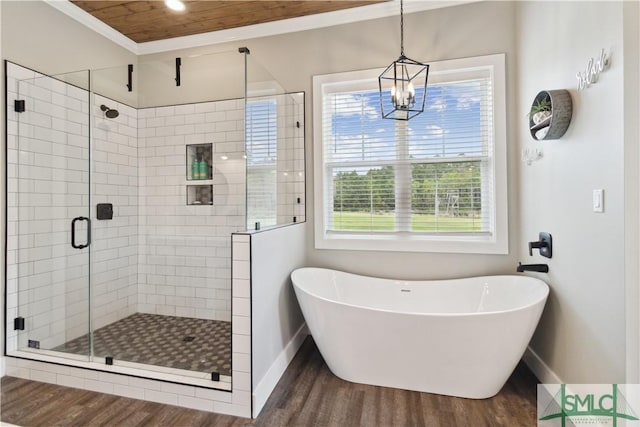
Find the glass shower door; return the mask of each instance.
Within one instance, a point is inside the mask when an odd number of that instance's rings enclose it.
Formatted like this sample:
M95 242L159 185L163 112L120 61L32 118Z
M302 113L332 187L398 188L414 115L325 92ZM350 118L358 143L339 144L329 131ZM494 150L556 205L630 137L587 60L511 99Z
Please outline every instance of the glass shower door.
M8 86L8 213L7 292L8 312L7 351L26 351L46 354L53 351L59 356L62 351L65 357L87 360L90 353L89 270L90 223L89 216L89 109L88 72L80 72L54 76L46 76L9 63L7 70Z

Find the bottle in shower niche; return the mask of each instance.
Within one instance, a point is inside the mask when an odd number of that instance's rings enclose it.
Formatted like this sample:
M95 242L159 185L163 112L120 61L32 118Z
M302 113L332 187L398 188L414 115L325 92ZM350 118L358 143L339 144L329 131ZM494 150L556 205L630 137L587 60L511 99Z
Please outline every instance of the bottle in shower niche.
M199 162L198 171L199 176L200 178L199 179L205 180L209 178L209 167L208 163L204 157L204 155Z
M200 179L200 175L199 170L200 162L199 160L201 155L198 153L196 153L193 159L193 161L191 167L191 176L192 180L196 180Z

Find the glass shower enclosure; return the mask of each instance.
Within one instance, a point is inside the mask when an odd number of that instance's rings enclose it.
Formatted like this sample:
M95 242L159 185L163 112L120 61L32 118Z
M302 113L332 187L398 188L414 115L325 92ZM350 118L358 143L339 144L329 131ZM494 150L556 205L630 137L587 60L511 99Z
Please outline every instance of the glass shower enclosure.
M129 66L48 76L7 62L7 299L5 351L7 355L101 370L108 364L110 371L228 390L231 383L231 330L230 233L245 230L244 86L245 58L237 52L181 59L181 86L177 86L176 61L155 61L137 65L131 84L136 90L127 90ZM230 101L218 98L206 82L216 79L216 67L228 78L233 69L233 83L225 84ZM196 160L202 173L194 176L191 169ZM226 63L224 70L212 65Z
M304 166L304 93L289 93L247 52L230 51L211 54L141 62L132 67L128 65L49 76L6 61L7 91L7 162L6 355L224 390L231 390L232 346L231 233L305 221Z

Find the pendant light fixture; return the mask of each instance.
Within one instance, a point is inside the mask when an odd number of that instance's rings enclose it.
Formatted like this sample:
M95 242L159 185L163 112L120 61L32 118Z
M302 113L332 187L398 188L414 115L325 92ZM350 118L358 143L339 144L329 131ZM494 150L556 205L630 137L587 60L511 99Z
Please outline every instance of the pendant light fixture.
M424 111L429 65L411 59L405 56L404 49L404 33L403 0L400 0L400 38L401 50L399 58L388 66L378 78L380 95L381 111L383 118L399 120L409 120Z

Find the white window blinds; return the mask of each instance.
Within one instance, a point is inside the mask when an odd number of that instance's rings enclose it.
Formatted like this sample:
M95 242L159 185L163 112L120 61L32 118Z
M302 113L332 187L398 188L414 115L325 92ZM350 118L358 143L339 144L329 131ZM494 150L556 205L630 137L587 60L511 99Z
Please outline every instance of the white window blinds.
M247 162L251 164L261 165L272 164L276 163L277 151L277 105L275 99L249 100L246 105L246 136L247 142L246 146Z
M277 101L273 98L258 98L260 99L247 101L245 114L246 124L246 153L247 201L247 228L253 228L256 222L260 222L262 227L271 226L277 224L277 142L278 138L277 115Z
M379 96L374 83L357 82L355 90L349 90L349 84L326 85L323 96L322 113L324 192L324 222L326 231L332 233L357 233L492 234L494 221L492 157L493 151L493 109L491 68L480 68L470 71L447 71L430 76L424 113L407 122L380 119Z

